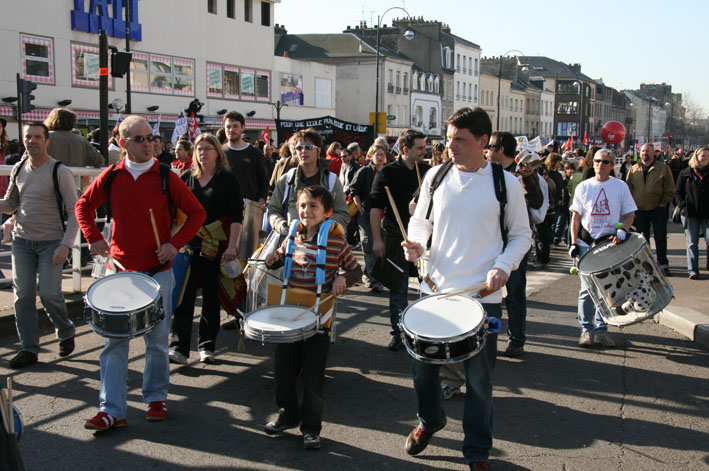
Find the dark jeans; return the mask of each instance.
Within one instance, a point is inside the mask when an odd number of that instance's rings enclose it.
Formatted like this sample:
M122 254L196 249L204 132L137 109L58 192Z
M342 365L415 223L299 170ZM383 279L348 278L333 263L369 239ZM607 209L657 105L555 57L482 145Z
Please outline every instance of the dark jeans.
M198 288L201 282L202 290L202 307L198 333L198 347L200 351L205 350L214 352L216 340L220 325L220 305L217 286L220 269L219 260L210 261L203 257L199 256L199 249L195 249L190 261L190 273L181 303L175 310L172 325L172 335L170 346L187 357L189 356L195 303ZM180 290L182 286L176 286L175 289Z
M555 219L555 212L547 213L547 214L543 222L539 224L536 224L537 239L536 248L537 262L544 264L548 264L550 260L550 245L552 241L553 234L552 227L553 222Z
M556 217L554 223L554 242L557 243L562 240L562 237L566 242L567 238L566 234L569 220L569 212L568 207L561 207L557 208Z
M290 343L278 344L275 355L275 374L276 388L275 397L277 405L282 409L282 414L287 423L295 423L300 422L300 430L304 433L314 433L319 435L322 427L324 376L327 358L330 346L329 332L318 333L306 340ZM299 404L296 387L296 380L301 373L303 388L303 401Z
M463 450L465 458L468 463L487 459L492 445L492 431L493 413L492 376L496 360L497 346L497 334L487 334L484 349L463 363L463 368L466 378L466 390L463 414L463 425L464 435ZM414 385L418 401L418 415L421 428L428 432L435 432L446 426L446 416L440 383L440 365L422 362L411 358ZM501 317L501 304L482 304L489 317Z
M531 252L531 248L521 261L519 267L515 270L511 272L506 286L507 292L505 299L505 303L508 316L508 343L517 346L524 346L526 339L526 315L527 311L526 296L526 275L528 260Z
M650 238L650 231L651 225L654 235L656 250L656 257L659 265L663 268L668 267L667 250L667 225L666 208L659 206L653 210L645 211L639 210L635 212L635 226L639 232L641 232L649 244Z
M400 334L399 322L401 317L401 313L405 310L408 305L408 287L410 263L406 262L403 267L405 272L402 274L403 280L401 286L398 291L390 291L389 299L390 319L391 328L390 333L393 336L399 336Z

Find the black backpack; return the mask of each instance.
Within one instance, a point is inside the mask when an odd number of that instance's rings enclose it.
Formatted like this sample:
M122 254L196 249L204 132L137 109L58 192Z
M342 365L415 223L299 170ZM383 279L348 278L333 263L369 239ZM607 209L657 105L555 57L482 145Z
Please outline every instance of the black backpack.
M166 195L171 214L174 220L174 207L170 191L169 190L169 180L171 169L169 165L163 163L159 163L160 167L159 167L162 185L162 194ZM111 187L117 173L115 169L116 165L114 163L111 167L102 187L106 194L106 222L109 222L112 218L112 211L110 201L110 195Z
M500 227L503 243L503 248L507 243L507 230L504 219L507 202L506 187L504 176L504 171L502 167L499 163L489 162L492 166L493 179L496 197L500 205ZM450 158L443 163L434 176L430 188L430 198L428 208L426 214L426 219L430 218L432 209L433 195L447 173L453 165L453 160Z
M66 229L66 220L68 217L67 213L64 207L63 200L59 187L58 176L58 167L63 163L59 161L56 161L52 170L52 174L55 196L59 212L63 230L64 232ZM10 177L11 186L16 186L16 181L18 172L25 164L29 157L25 154L17 165L13 168Z

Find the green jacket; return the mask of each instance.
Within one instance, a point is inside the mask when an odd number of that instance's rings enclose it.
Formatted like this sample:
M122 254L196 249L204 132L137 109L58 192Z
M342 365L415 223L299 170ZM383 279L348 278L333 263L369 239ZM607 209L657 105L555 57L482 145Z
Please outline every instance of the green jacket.
M289 175L285 172L279 179L272 193L268 206L268 218L273 230L284 234L292 221L298 219L297 200L297 192L305 186L302 182L303 174L300 167L296 167L291 190L289 194L287 219L284 215L284 197L286 190L287 180ZM346 229L351 219L346 203L342 185L338 179L334 178L334 184L331 190L334 201L333 214L329 217ZM319 184L329 189L330 172L327 167L327 160L323 164L323 159L319 159L318 163L320 175Z
M644 175L642 165L640 161L632 166L628 174L626 181L637 206L638 210L647 211L653 210L659 206L665 206L673 200L675 187L671 168L665 164L655 159L651 165L646 175Z

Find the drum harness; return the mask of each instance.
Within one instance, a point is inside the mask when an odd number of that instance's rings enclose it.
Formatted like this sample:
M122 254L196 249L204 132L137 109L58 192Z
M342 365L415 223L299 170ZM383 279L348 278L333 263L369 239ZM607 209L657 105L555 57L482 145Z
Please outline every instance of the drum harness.
M317 238L316 273L315 281L317 285L315 309L314 307L315 312L318 317L318 333L325 332L330 329L321 329L320 326L326 323L332 316L334 305L327 313L320 316L318 312L322 293L322 287L325 282L325 270L327 251L328 236L334 221L330 220L326 220L321 225L319 229ZM295 238L301 224L299 220L295 219L290 225L285 257L283 275L283 285L280 303L282 306L285 302L287 285L290 277L293 264L292 256L295 250L304 251L296 246Z

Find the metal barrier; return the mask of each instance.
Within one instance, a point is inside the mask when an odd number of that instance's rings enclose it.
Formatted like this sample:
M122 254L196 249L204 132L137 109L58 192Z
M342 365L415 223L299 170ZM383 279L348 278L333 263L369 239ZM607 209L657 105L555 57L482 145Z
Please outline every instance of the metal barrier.
M72 273L72 288L74 292L81 292L81 271L91 269L90 265L83 267L81 265L81 249L89 244L81 244L81 231L78 231L72 248L72 267L63 270L63 273ZM83 193L86 188L96 176L100 174L106 168L78 167L69 167L74 177L78 189ZM13 167L10 165L0 165L0 176L9 176ZM11 257L12 251L1 251L0 257ZM0 279L0 283L11 282L12 277ZM104 219L97 219L98 222Z

